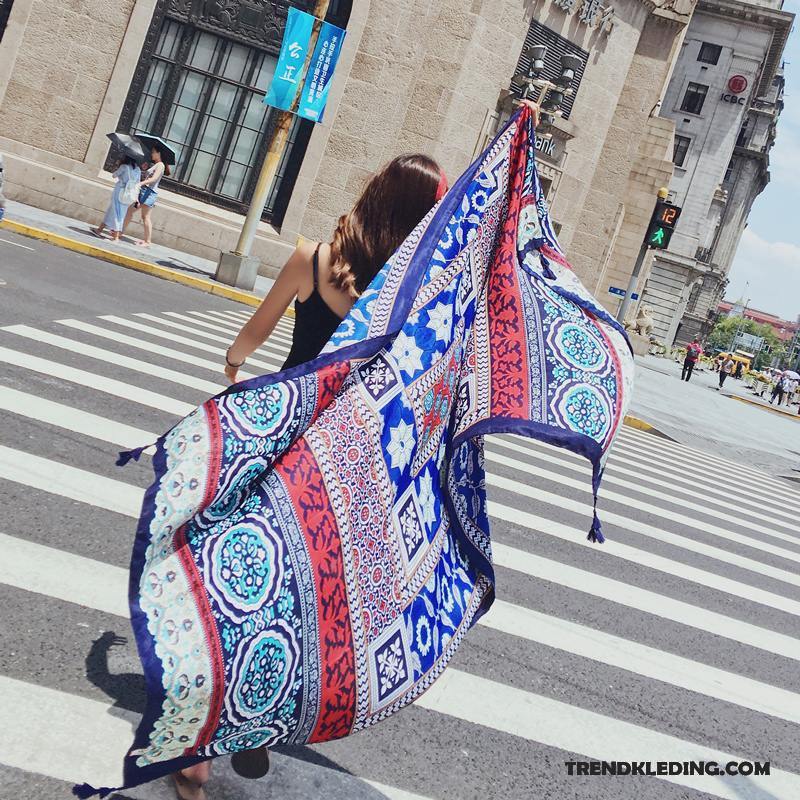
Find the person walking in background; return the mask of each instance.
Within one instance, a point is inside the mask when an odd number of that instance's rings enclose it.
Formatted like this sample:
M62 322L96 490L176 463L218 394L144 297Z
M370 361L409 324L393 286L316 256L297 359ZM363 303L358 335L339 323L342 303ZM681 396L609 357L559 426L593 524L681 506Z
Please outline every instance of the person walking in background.
M704 353L697 337L696 336L687 347L685 359L684 359L681 379L687 382L690 380L692 373L698 359Z
M796 398L796 393L798 385L798 379L789 379L788 388L786 392L786 404L789 408L792 403Z
M133 205L137 200L141 178L141 171L139 166L133 158L127 156L115 171L112 176L116 181L109 204L102 223L96 228L91 228L91 233L100 238L104 238L103 231L108 228L112 241L119 241L128 213L132 211Z
M139 185L140 190L138 201L128 209L123 226L123 231L130 224L136 209L140 209L142 222L144 230L144 238L135 243L140 246L149 247L152 239L152 226L151 211L157 200L159 184L162 178L170 175L170 167L163 162L162 155L158 145L154 145L151 151L151 163Z
M734 378L737 380L741 380L744 370L744 363L740 361L737 362L734 374Z
M721 390L726 379L731 373L734 368L735 363L729 354L721 364L719 371L719 383L718 390Z
M789 378L783 374L777 376L776 380L769 403L771 406L777 397L777 405L780 406L784 399L784 395L788 392L790 383Z

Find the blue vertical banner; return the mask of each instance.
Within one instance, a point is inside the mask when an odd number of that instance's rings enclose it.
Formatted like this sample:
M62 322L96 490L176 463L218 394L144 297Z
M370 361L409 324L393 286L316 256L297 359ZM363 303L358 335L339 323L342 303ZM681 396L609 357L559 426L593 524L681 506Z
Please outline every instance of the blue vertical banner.
M305 67L311 43L315 17L290 6L281 48L273 78L264 100L265 104L284 110L291 110L299 97L296 113L301 117L317 122L322 121L332 78L340 54L346 31L327 22L322 23L316 44L306 72Z
M267 94L264 99L265 104L284 110L290 110L303 86L304 68L310 45L315 17L290 6L281 48L272 81Z
M307 74L298 111L298 116L317 122L321 122L323 117L330 86L338 59L340 54L346 31L325 21L322 26Z

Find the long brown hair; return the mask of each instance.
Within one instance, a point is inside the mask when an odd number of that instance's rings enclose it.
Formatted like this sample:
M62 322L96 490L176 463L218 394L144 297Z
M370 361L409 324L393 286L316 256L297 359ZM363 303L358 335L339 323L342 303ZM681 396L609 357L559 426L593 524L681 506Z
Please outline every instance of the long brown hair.
M164 176L168 177L171 173L170 166L163 160L164 156L162 149L156 142L152 147L150 151L154 151L158 153L162 163L164 167Z
M355 299L361 294L388 259L447 190L447 184L442 171L433 159L421 154L398 156L370 179L352 210L340 218L331 245L331 282L338 289L347 291Z

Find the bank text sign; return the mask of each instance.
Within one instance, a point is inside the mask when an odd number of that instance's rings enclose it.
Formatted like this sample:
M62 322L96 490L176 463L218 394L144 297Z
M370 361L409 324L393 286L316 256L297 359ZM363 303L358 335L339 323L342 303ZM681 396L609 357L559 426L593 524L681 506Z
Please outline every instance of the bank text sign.
M290 6L281 48L272 81L263 102L268 105L296 113L301 117L317 122L322 121L330 85L346 33L343 29L322 21L315 48L310 52L316 18L311 15Z

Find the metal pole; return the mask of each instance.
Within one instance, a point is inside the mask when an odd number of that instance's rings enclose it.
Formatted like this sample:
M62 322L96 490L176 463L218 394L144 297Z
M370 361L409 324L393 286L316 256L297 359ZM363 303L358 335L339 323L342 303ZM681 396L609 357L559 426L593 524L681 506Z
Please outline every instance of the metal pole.
M287 111L277 111L278 118L259 175L250 205L234 253L245 256L250 254L260 220L288 138L295 112L299 104L301 94L299 91L291 109ZM322 21L327 14L330 0L318 0L311 12L320 21L314 25L302 73L305 74L318 39Z
M643 242L633 269L628 285L626 293L623 299L617 314L617 319L620 323L624 323L626 315L632 301L632 295L635 290L641 270L648 252L647 244Z

